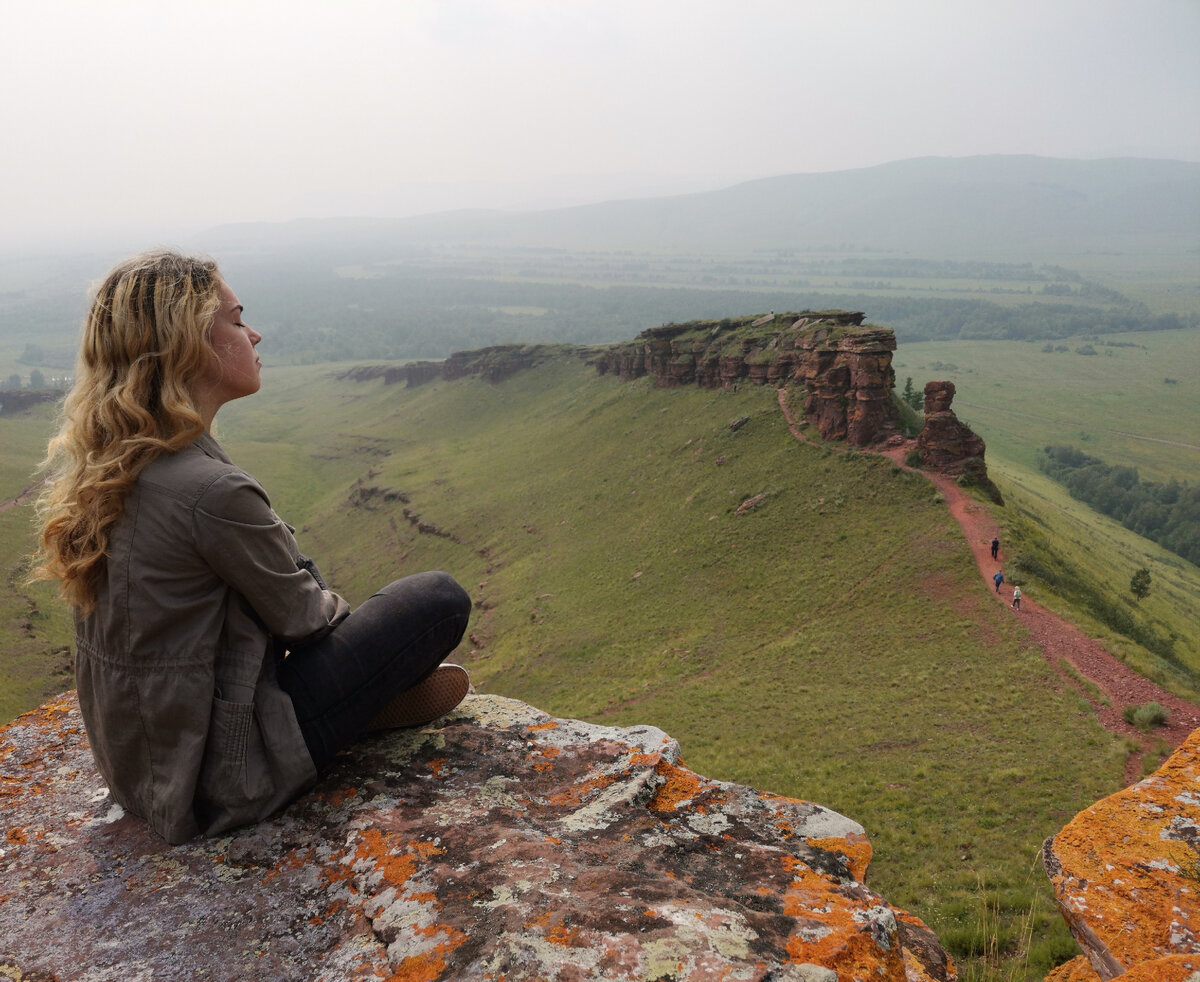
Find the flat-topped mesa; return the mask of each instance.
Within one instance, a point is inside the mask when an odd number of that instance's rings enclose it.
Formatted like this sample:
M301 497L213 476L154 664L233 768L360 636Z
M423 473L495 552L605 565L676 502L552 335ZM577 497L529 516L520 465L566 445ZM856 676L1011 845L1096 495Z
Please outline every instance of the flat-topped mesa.
M897 344L892 329L863 324L864 313L843 311L808 311L665 325L644 331L634 340L612 346L595 360L598 371L629 380L648 375L660 386L672 387L695 384L703 388L730 388L745 380L758 385L803 385L805 417L826 440L843 440L857 446L869 446L893 435L899 415L890 394L895 381L891 361Z

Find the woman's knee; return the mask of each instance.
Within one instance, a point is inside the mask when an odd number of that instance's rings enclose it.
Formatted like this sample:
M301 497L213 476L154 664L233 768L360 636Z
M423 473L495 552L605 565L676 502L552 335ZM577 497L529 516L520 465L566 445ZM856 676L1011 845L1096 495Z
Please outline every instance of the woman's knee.
M405 604L415 604L425 609L436 610L446 617L459 616L468 618L472 605L471 598L464 589L450 574L440 571L427 571L400 578L379 592Z

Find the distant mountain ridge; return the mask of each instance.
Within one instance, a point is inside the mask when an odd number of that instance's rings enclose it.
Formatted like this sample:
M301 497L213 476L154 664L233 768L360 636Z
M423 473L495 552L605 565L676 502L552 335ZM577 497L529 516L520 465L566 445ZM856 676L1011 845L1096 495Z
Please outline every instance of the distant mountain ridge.
M483 246L742 251L749 249L831 249L898 251L956 258L1075 251L1190 251L1200 249L1200 163L1130 158L1071 160L1033 156L996 155L961 158L920 157L856 170L784 175L745 182L718 191L517 213L471 210L396 219L365 217L222 226L203 236L215 248L338 246L375 253L399 246L458 244Z

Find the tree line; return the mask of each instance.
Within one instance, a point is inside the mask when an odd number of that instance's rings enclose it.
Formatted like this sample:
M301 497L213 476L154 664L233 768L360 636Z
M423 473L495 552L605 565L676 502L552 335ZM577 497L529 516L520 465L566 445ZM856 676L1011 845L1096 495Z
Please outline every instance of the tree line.
M278 275L278 271L249 267L238 278L239 293L252 297L259 325L272 328L268 339L281 361L306 362L370 358L441 358L455 351L506 343L604 344L630 339L645 329L665 323L739 316L776 310L841 309L866 311L868 322L894 328L899 343L957 338L974 339L1043 340L1134 331L1169 330L1200 325L1198 318L1154 314L1140 304L1128 302L1109 307L1084 304L1033 302L1010 306L984 300L876 296L799 290L704 289L674 286L590 285L561 281L491 279L396 269L376 279L337 279L326 269L313 269L304 277Z
M373 359L438 359L455 352L506 343L603 344L626 340L657 324L789 310L838 308L865 311L869 322L894 328L899 343L948 339L1056 340L1087 335L1200 327L1197 316L1155 315L1143 305L1118 296L1093 302L1033 300L1013 305L982 299L874 295L848 290L702 288L683 285L588 284L540 275L537 269L524 270L517 278L496 277L488 265L474 271L466 260L373 266L370 275L362 279L339 278L330 256L292 258L290 263L231 261L229 272L259 329L266 328L264 350L276 364ZM19 362L51 374L65 372L73 362L85 301L81 289L57 304L42 296L0 296L0 337L26 344Z
M1200 487L1172 479L1166 483L1141 480L1136 468L1122 465L1110 465L1072 446L1046 446L1038 456L1039 468L1063 485L1072 496L1119 522L1127 528L1195 564L1200 566Z

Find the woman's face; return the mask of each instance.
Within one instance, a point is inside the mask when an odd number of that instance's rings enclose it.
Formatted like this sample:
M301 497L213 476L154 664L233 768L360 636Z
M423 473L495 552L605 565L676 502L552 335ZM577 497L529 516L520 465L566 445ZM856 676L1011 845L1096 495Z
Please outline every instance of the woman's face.
M261 335L243 322L243 306L230 287L221 280L219 287L220 307L214 318L210 333L210 341L214 357L198 382L196 394L199 399L212 406L213 412L226 402L252 394L259 391L261 364L254 347L261 341Z

